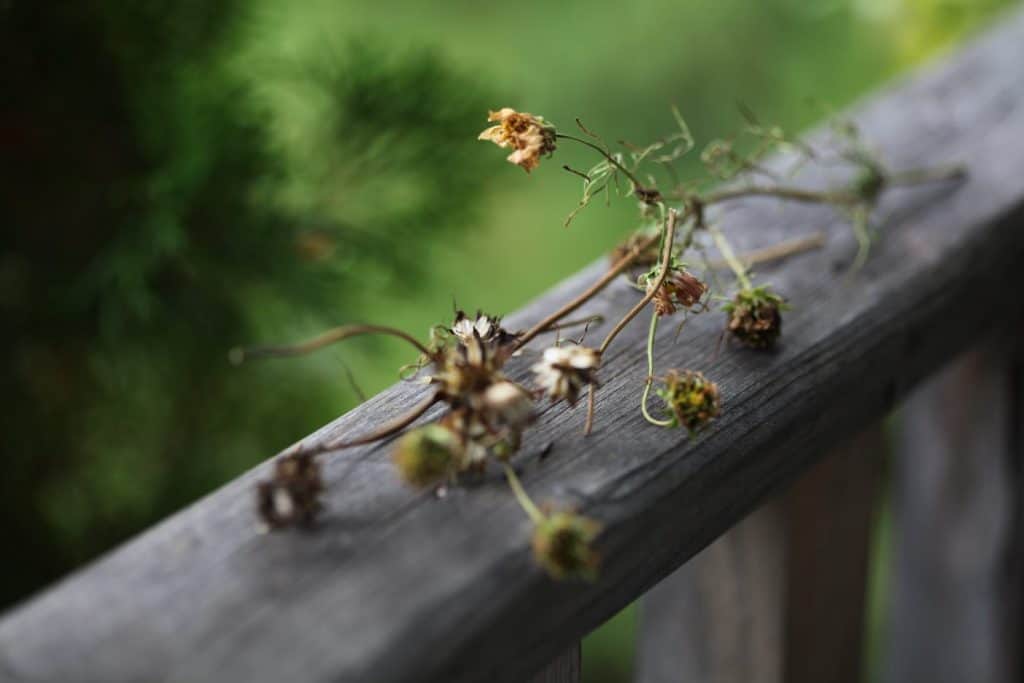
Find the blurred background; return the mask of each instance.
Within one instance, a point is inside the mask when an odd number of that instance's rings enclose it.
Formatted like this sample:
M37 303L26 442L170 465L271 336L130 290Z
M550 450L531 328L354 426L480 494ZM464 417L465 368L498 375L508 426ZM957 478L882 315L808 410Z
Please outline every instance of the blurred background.
M453 306L507 313L601 254L634 226L632 202L593 206L565 230L561 222L577 200L580 180L549 163L528 177L493 146L475 141L489 109L512 105L568 127L576 116L611 140L649 141L672 129L671 104L683 111L699 145L740 127L736 103L741 100L762 118L798 131L918 62L951 47L1008 2L1004 0L641 0L616 3L522 1L511 5L413 0L176 0L0 0L0 191L4 237L0 250L0 283L3 443L0 507L4 545L17 559L0 567L0 607L6 607L212 489L360 402L346 369L357 368L358 386L369 395L396 380L398 366L411 360L403 347L364 339L300 360L232 368L225 353L236 344L293 340L345 321L380 321L423 335L432 324L448 320ZM634 614L628 610L585 641L585 673L591 682L628 680ZM595 161L583 150L567 148L559 161L586 168Z

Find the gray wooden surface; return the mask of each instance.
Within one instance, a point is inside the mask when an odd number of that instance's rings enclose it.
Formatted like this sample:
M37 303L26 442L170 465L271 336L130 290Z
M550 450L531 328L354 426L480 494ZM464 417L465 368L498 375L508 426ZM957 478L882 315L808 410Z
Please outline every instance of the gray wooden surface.
M439 500L403 487L393 474L387 446L356 449L326 465L329 511L317 533L258 534L251 487L267 466L249 472L4 616L0 624L0 677L38 681L446 681L521 681L536 673L574 641L629 603L752 510L767 494L791 480L829 447L887 411L915 383L998 319L1016 314L1023 300L1008 282L1024 255L1024 151L1024 15L1016 15L949 61L889 88L855 111L863 130L895 168L964 161L972 176L963 186L893 190L880 209L884 238L856 279L841 277L856 249L848 224L827 208L785 205L764 198L735 203L721 222L745 250L820 229L828 234L825 248L762 271L793 303L780 348L770 355L728 349L713 360L722 314L698 316L674 345L672 325L663 325L659 372L674 364L706 371L723 389L724 415L698 439L646 426L636 408L645 370L640 348L646 325L638 320L607 353L594 435L581 437L582 409L549 408L517 461L528 489L538 498L572 504L604 523L602 573L596 584L555 584L533 565L528 551L529 525L496 472ZM419 392L408 385L387 391L318 432L315 438L358 434L415 403ZM603 262L577 274L512 318L513 325L525 325L584 287L602 271ZM636 300L636 292L619 283L587 310L613 319ZM822 184L841 172L807 169L806 182ZM535 454L550 440L550 455L541 461Z
M863 680L862 671L864 601L869 549L885 444L880 423L836 448L788 488L771 499L642 597L637 648L637 682L643 683L856 683Z
M577 641L545 667L543 671L531 678L529 683L579 683L581 679L581 644Z
M1011 344L1019 339L1004 338L998 343L989 343L961 357L914 393L901 411L901 430L893 493L894 531L890 619L886 654L886 681L911 681L1001 683L1021 680L1020 603L1021 584L1019 511L1024 493L1020 485L1021 429L1024 424Z

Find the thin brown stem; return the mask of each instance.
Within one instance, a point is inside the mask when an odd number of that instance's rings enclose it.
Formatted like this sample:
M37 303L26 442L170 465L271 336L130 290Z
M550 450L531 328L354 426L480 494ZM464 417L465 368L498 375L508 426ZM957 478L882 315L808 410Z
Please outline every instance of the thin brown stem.
M632 182L634 189L646 187L636 178L634 174L608 152L598 145L583 139L568 134L558 133L555 137L574 141L584 145L596 151L625 175Z
M803 252L821 248L825 242L825 235L819 231L807 236L785 241L760 249L748 252L739 256L739 260L749 268L759 264L767 263ZM706 261L706 266L710 269L721 269L729 267L729 263L724 259L716 259Z
M943 167L916 169L889 173L885 175L885 180L888 185L909 185L958 180L965 178L968 172L962 164Z
M604 316L597 314L586 317L558 323L551 325L542 332L550 332L563 330L582 325L590 325L601 324L604 320Z
M621 273L628 269L636 260L642 252L658 240L659 235L655 234L646 238L641 242L633 247L629 253L621 259L598 280L585 291L568 303L539 322L522 335L517 342L515 348L517 350L525 345L535 337L549 329L562 318L576 310L600 292L607 286Z
M357 324L337 327L327 331L311 339L292 345L256 347L247 349L241 348L232 349L229 353L229 358L232 363L237 365L247 360L264 358L303 355L352 337L370 334L380 334L396 337L409 343L422 353L429 356L432 352L420 342L402 330L386 326Z
M705 195L701 200L704 205L710 205L725 202L731 200L757 196L778 198L807 203L823 203L845 205L853 205L861 200L855 193L835 190L831 191L817 191L788 187L749 186L722 190Z
M311 453L315 454L348 448L367 444L380 440L400 431L411 424L425 413L435 404L440 401L440 395L435 393L414 407L408 412L386 423L374 431L350 440L338 439L318 444L313 449Z

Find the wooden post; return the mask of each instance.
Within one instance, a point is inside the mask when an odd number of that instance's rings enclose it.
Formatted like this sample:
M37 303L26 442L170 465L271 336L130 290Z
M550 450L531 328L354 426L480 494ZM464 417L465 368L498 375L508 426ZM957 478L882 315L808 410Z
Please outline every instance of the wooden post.
M651 591L642 601L638 656L638 681L649 683L743 681L750 683L810 682L835 683L860 681L865 587L871 531L884 444L881 427L873 427L829 455L781 496L769 501Z
M577 642L553 661L541 672L531 679L529 683L579 683L581 679L581 642Z
M975 681L993 683L1020 680L1020 585L1021 437L1023 420L1020 365L1013 363L1006 343L986 345L958 359L910 397L903 410L894 481L895 539L889 641L886 671L888 681Z

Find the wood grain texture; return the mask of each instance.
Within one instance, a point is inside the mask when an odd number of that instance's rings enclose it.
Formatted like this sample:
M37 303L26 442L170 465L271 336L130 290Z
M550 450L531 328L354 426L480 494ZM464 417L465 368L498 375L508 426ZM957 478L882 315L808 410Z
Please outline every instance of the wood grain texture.
M530 679L530 683L579 683L581 679L581 644L577 641L562 654L557 657L540 673Z
M886 681L928 680L937 683L967 680L988 683L1019 681L1022 671L1019 638L1021 584L1019 512L1021 505L1019 435L1022 424L1011 353L1005 343L989 343L959 358L912 395L903 407L893 500L895 534Z
M756 510L652 589L642 598L636 648L636 682L641 683L779 683L783 682L786 539L786 521L782 506L776 501L770 501Z
M835 449L788 488L758 509L642 597L637 649L637 679L639 683L782 683L856 683L863 680L861 663L865 590L870 540L885 444L880 424Z
M1024 255L1024 159L1019 142L1024 136L1024 15L1016 15L945 63L896 84L852 112L865 134L895 168L963 161L971 177L963 185L896 190L885 197L877 217L884 234L866 267L852 280L842 276L856 249L848 224L828 208L786 205L765 198L736 202L720 220L742 249L761 247L819 228L828 235L825 248L762 271L793 302L780 347L769 355L729 349L713 359L722 321L720 314L696 316L676 344L669 324L659 337L659 372L673 365L707 371L723 391L725 413L698 439L646 426L636 409L645 370L640 348L645 326L639 321L615 341L605 358L595 434L581 437L582 411L556 406L546 410L517 461L527 487L536 498L571 504L604 523L602 576L595 584L555 584L533 565L528 550L529 526L497 472L453 491L443 500L402 487L392 472L387 445L355 449L327 463L328 512L316 533L259 534L254 518L253 483L269 471L265 463L5 615L0 624L0 675L34 681L375 681L522 681L661 579L811 464L826 449L885 412L914 384L999 319L1019 311L1023 299L1006 283ZM414 404L418 388L404 385L384 392L315 434L313 439L359 434ZM605 264L594 264L511 318L511 326L525 326L596 279ZM637 299L622 282L586 309L612 321ZM837 170L807 168L802 181L815 186L844 178ZM554 444L547 458L536 455L548 441Z

